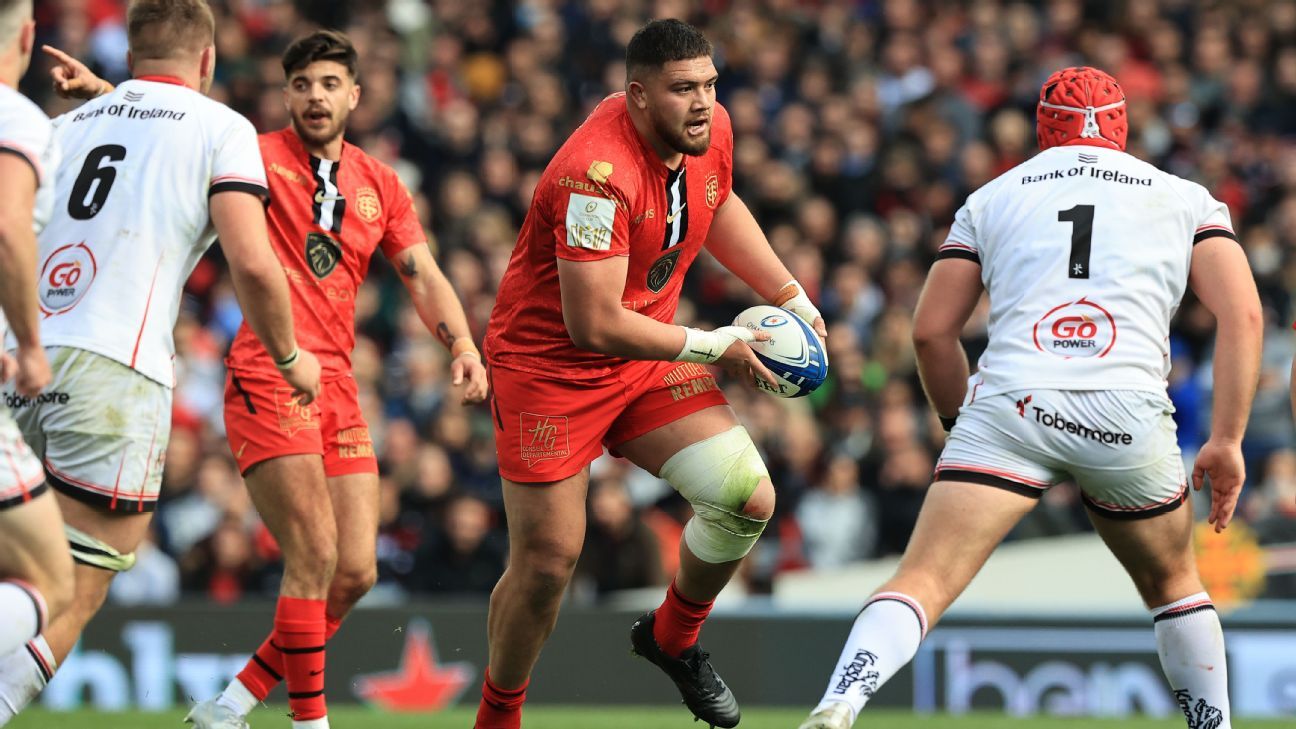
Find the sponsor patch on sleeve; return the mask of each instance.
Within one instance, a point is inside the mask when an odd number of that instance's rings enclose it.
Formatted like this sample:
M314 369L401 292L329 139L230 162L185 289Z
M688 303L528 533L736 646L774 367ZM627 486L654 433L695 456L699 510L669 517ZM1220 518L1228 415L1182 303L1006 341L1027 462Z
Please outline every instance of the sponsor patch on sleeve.
M598 251L608 251L611 245L616 207L614 200L575 193L570 194L566 215L566 244L570 247L575 247Z

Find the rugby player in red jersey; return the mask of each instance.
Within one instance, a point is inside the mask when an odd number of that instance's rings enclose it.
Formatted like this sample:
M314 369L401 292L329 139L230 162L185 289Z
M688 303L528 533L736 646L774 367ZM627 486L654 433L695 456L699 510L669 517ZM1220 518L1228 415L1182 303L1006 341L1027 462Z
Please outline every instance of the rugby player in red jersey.
M283 552L284 574L272 632L221 696L199 703L187 718L201 729L246 728L246 716L280 680L286 680L295 727L327 728L324 695L325 642L336 632L344 616L375 582L379 484L377 463L351 371L350 354L354 346L354 301L375 248L394 262L421 318L450 351L452 383L463 388L463 403L481 402L487 394L486 374L456 294L436 264L408 193L393 170L342 139L348 115L358 105L357 53L345 34L320 30L297 40L283 54L286 105L292 118L292 127L258 136L270 188L268 222L271 242L287 274L300 345L316 354L323 369L318 399L307 407L294 402L278 371L292 363L273 361L245 324L237 334L229 355L225 410L228 440L258 512ZM66 58L55 75L60 93L111 89L82 66Z
M824 334L820 314L774 253L747 207L731 192L733 136L728 115L715 99L716 72L710 43L697 29L676 19L651 22L636 33L627 49L627 90L605 99L560 149L543 174L498 294L485 345L494 393L493 416L510 540L510 563L492 595L489 618L489 662L476 723L478 729L516 729L533 665L556 620L559 604L583 545L589 464L607 447L671 483L696 509L681 543L681 566L660 608L643 616L631 629L632 649L668 673L695 716L714 725L732 728L740 719L738 704L698 645L698 632L716 597L761 533L774 508L775 490L756 448L704 366L715 362L739 377L774 380L746 345L756 334L740 326L704 331L673 325L684 274L704 247L763 298L791 310Z

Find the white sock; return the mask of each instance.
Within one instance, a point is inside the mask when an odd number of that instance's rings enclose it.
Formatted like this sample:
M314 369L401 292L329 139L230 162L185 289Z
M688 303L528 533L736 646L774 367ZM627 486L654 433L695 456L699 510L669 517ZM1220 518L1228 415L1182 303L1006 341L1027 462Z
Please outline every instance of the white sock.
M1227 692L1228 684L1224 639L1218 615L1207 593L1202 592L1152 610L1156 638L1161 665L1190 729L1230 729L1230 706Z
M43 630L47 615L46 605L42 595L34 586L17 580L0 581L0 655L6 654L21 647L36 636Z
M815 711L826 708L835 703L845 703L852 709L852 722L879 688L913 658L927 630L927 619L922 607L916 600L900 593L887 592L874 595L857 617L830 680L826 691Z
M57 667L50 648L42 636L38 636L24 646L0 656L0 728L27 706L45 687Z
M302 721L293 720L292 725L294 729L330 729L327 717L323 717L318 719Z
M240 716L246 717L255 707L259 703L257 699L238 678L234 678L216 700L216 703L235 712Z

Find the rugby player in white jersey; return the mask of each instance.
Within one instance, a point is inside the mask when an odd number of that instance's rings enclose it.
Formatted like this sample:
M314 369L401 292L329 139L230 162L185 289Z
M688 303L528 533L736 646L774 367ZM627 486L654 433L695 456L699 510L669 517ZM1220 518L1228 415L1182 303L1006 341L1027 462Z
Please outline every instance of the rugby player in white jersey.
M184 281L218 233L247 321L276 362L286 382L279 392L284 409L306 404L318 393L320 368L314 356L296 346L286 277L268 241L263 204L268 190L254 127L231 109L206 97L214 64L214 20L205 0L134 0L126 13L132 79L53 122L63 156L56 175L53 216L39 238L37 297L44 316L39 329L54 376L40 400L15 404L10 410L31 447L41 459L67 525L67 539L76 564L72 605L25 648L0 657L0 726L41 690L103 601L114 574L130 567L156 504L170 428L174 349L172 334Z
M856 619L821 701L800 729L846 729L877 689L913 658L926 632L965 588L993 550L1050 486L1068 477L1077 483L1095 528L1130 575L1151 615L1163 670L1190 727L1230 728L1224 642L1218 618L1198 576L1192 549L1192 509L1186 506L1187 487L1165 385L1169 367L1169 322L1188 286L1217 319L1211 436L1197 455L1191 480L1198 490L1208 476L1212 500L1209 519L1217 531L1228 527L1245 476L1240 444L1257 382L1262 324L1256 287L1224 206L1199 185L1167 174L1125 153L1127 117L1123 92L1113 77L1084 66L1062 70L1046 80L1037 109L1038 155L987 184L967 198L932 268L914 318L913 336L927 397L950 432L914 533L896 574L873 595ZM972 376L958 336L985 289L990 297L989 344Z
M15 88L30 62L35 34L31 0L0 0L0 310L0 331L4 331L6 318L17 345L16 356L0 355L0 381L5 381L5 400L35 398L50 380L50 369L40 342L35 280L36 234L49 218L52 201L52 174L57 162L57 148L49 118ZM62 523L54 496L48 490L41 465L21 438L18 428L6 410L0 410L0 655L19 648L39 634L48 618L61 612L72 597L72 562L62 536Z

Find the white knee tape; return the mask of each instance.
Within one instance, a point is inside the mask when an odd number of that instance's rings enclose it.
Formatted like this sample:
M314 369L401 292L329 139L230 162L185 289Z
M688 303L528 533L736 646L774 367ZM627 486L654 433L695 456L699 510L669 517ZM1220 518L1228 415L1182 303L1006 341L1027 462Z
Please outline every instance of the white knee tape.
M135 553L122 554L106 543L84 532L65 524L64 529L68 539L73 559L78 563L113 572L123 572L132 568L136 560Z
M767 520L756 519L744 514L742 510L762 479L768 479L768 472L747 431L740 425L729 430L686 447L674 455L662 466L660 475L677 489L693 506L695 514L685 528L684 539L692 553L705 562L718 564L740 559L748 553L765 528Z

